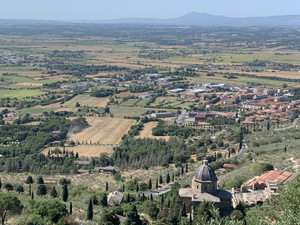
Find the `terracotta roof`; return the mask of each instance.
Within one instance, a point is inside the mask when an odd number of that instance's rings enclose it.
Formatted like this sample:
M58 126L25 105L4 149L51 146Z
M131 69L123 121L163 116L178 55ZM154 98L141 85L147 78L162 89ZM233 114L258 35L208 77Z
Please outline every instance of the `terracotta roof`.
M289 177L293 175L293 173L291 172L284 172L272 170L263 174L246 186L251 186L255 184L255 183L262 184L263 182L265 185L267 180L278 182L283 182L289 178Z
M224 163L223 166L223 168L230 168L231 169L236 168L239 166L235 164Z

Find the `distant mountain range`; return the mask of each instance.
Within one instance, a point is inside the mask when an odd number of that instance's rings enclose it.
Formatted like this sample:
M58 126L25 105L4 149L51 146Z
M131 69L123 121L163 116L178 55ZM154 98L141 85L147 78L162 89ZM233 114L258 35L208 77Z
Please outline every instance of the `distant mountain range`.
M211 15L206 13L191 12L183 16L176 18L165 19L149 18L128 18L108 20L86 21L81 20L76 22L94 23L111 24L136 24L159 25L172 25L195 26L249 26L272 27L287 27L300 28L300 15L273 16L265 17L257 17L237 18Z
M213 26L246 27L254 26L261 27L279 27L296 28L300 28L300 15L287 15L279 16L257 17L233 18L234 17L218 16L212 15L205 13L192 12L177 18L162 19L154 18L129 18L106 20L86 20L66 21L32 20L14 20L0 19L0 23L53 23L51 24L60 23L85 23L108 24L123 24L156 25L164 25L187 26Z

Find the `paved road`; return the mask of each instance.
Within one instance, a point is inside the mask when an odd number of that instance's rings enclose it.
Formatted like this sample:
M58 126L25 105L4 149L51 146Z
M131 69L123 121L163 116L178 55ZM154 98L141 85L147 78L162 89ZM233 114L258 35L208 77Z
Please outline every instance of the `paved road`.
M144 195L143 194L146 196L150 196L151 194L154 195L161 195L166 193L170 191L173 184L174 186L174 183L179 183L181 182L181 178L179 179L173 183L170 184L160 189L146 192L142 192L138 194L140 195Z
M284 128L277 128L273 130L277 131L281 131L286 130L292 128L294 128L296 126L298 119L297 117L293 122L291 126Z
M184 120L185 114L188 112L185 110L184 109L179 117L178 116L177 122L179 123L183 123L183 118Z

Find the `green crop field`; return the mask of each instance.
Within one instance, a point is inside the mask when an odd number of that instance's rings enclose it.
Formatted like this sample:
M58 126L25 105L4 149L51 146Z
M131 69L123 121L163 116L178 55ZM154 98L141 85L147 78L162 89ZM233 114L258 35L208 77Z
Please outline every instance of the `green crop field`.
M54 110L55 109L49 108L27 108L25 109L24 109L19 113L24 114L28 114L26 113L31 114L41 114L45 112L50 112Z
M44 94L46 94L46 92L39 90L22 89L12 90L4 89L0 89L0 98L12 98L23 99L29 97L33 97L38 96Z
M108 98L101 98L93 97L87 94L83 94L85 95L78 95L73 98L69 101L63 104L62 107L67 108L74 108L77 102L81 105L80 106L98 107L105 107L108 101Z

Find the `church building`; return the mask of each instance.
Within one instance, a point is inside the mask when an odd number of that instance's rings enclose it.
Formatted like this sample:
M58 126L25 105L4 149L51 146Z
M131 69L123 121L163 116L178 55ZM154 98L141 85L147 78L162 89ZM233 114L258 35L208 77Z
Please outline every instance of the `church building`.
M206 201L213 202L214 206L219 209L221 216L229 214L232 210L232 194L225 190L218 190L217 183L218 180L214 171L211 166L208 165L208 161L204 160L202 165L198 168L192 180L192 184L191 188L179 188L179 195L186 206L187 213L195 213L197 208L202 201Z

